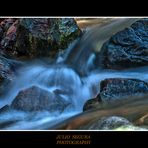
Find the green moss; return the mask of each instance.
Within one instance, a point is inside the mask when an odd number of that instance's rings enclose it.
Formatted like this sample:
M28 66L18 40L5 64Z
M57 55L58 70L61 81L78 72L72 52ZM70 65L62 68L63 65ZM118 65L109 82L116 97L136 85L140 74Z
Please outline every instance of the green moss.
M123 125L125 126L121 126L117 128L116 128L112 130L119 131L128 131L141 130L148 130L145 128L138 127L131 125Z

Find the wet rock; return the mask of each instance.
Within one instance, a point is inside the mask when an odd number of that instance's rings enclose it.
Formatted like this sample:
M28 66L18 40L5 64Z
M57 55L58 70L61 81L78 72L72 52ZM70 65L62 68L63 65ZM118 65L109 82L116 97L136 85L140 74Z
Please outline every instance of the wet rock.
M13 66L12 68L12 63L7 59L1 56L0 57L0 71L1 77L5 78L9 78L10 79L12 74Z
M104 117L98 120L96 120L89 125L88 129L91 130L120 130L118 131L125 130L146 130L146 128L137 127L135 126L129 121L125 118L117 116L111 116L109 117Z
M96 97L96 98L91 99L87 101L86 102L83 107L83 111L85 111L97 108L100 104L99 98Z
M16 41L16 33L18 22L18 20L16 20L7 30L4 35L3 39L1 41L1 46L3 49L5 54L8 55L14 55L16 51L15 50L14 45Z
M1 43L1 47L5 54L11 57L16 58L33 58L42 56L47 57L55 57L61 50L61 52L66 48L67 48L70 43L80 36L81 32L81 31L78 27L74 19L70 18L24 18L20 19L6 19L2 22L1 23L3 27L0 28L0 34L2 34ZM5 23L4 21L8 22L10 23Z
M8 105L3 106L0 110L0 114L2 114L2 113L10 111L10 106Z
M8 19L3 19L0 23L0 29L1 35L1 39L6 36L8 29L12 26L10 25L14 25L13 24L16 20L17 19L10 18Z
M137 79L119 78L108 78L110 79L106 79L102 81L101 80L100 87L100 92L96 97L96 98L91 99L87 101L84 105L83 110L84 111L97 108L101 103L109 103L114 101L121 100L128 97L141 96L139 95L147 94L148 92L148 83Z
M119 32L114 35L106 42L104 44L101 49L101 51L97 58L96 59L96 64L102 65L103 67L113 69L121 69L133 67L143 66L148 65L148 19L146 18L147 19L142 19L132 24L131 27L127 28L126 28L122 31Z
M106 79L102 81L101 80L100 87L100 92L98 96L102 102L107 102L114 101L130 96L136 96L148 93L148 83L137 79L120 78L108 78L110 79Z
M28 57L41 56L47 56L51 57L55 56L60 49L64 49L69 46L67 45L71 42L77 37L80 35L80 31L75 22L73 19L22 19L21 22L17 32L17 41L15 45L16 49L19 54L21 54L22 51L26 52L22 54L27 54L30 56ZM21 44L25 42L26 44ZM19 52L20 48L22 50Z
M0 49L1 55L5 55L7 58L7 56L10 57L10 55L14 54L15 51L13 47L15 42L16 36L16 30L18 22L18 20L16 19L10 18L8 19L3 19L0 23Z
M3 94L4 91L6 91L5 88L5 86L13 80L15 75L15 72L19 64L17 64L17 62L12 61L1 56L0 57L0 95Z
M4 31L7 31L10 26L14 23L16 19L12 18L4 18L2 21L1 19L0 26Z
M132 123L131 123L126 119L122 117L114 116L110 116L112 117L105 117L98 120L92 123L90 127L88 128L91 130L98 130L96 129L103 130L110 130L118 128L122 126L132 125Z
M17 110L26 111L44 111L42 110L53 112L63 112L66 107L68 107L69 103L69 102L64 100L58 96L58 97L55 95L41 88L36 86L32 86L32 87L26 89L19 92L15 99L13 101L11 105L12 108Z

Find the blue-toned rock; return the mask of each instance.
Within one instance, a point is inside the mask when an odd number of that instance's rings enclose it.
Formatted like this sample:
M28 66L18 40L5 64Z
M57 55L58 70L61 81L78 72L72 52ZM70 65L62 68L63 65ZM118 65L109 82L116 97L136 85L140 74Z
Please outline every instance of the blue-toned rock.
M142 19L132 24L131 27L125 29L117 33L111 37L108 41L104 43L101 49L101 51L96 59L95 63L103 66L103 67L111 69L119 69L132 68L140 66L144 66L148 65L148 19Z

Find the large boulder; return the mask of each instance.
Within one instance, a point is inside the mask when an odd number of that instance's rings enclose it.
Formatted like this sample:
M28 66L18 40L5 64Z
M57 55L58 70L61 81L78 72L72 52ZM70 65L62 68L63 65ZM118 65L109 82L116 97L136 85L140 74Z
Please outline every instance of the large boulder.
M70 102L65 100L59 96L57 96L52 93L37 86L33 86L24 90L20 91L13 101L11 105L11 108L18 110L25 111L30 111L28 112L37 111L42 111L57 112L61 113L62 112L69 106Z
M119 99L122 99L123 97L134 96L140 95L148 93L148 83L137 79L120 78L111 78L103 80L100 84L100 90L99 97L101 101L106 102L115 101Z
M0 33L2 32L3 35L1 39L1 47L5 53L6 55L17 58L33 58L42 56L47 57L54 57L61 51L68 47L69 44L77 38L81 34L81 30L78 27L75 20L71 18L23 18L21 19L7 19L2 22L7 21L9 21L9 23L3 23L3 27L1 27ZM6 24L8 24L8 27L6 27Z
M148 19L146 18L147 19L142 19L132 24L131 27L125 29L119 32L114 35L106 42L104 44L101 49L101 51L98 55L95 62L96 62L96 64L102 65L106 68L115 69L121 69L133 67L143 66L148 65Z
M109 103L114 101L121 100L124 98L141 95L146 94L148 93L148 83L137 79L119 78L108 78L110 79L106 79L102 81L101 80L100 87L100 92L96 97L96 98L91 99L87 101L84 105L83 109L84 111L96 108L101 104L99 103Z

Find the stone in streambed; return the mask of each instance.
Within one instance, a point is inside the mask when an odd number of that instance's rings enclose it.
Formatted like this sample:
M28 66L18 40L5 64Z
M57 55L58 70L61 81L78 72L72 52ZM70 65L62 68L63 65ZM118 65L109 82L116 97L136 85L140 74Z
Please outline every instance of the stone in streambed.
M96 59L95 63L100 65L106 68L115 69L120 69L131 68L141 66L147 66L148 64L148 19L146 18L144 19L142 19L132 24L131 27L125 29L119 32L114 35L106 42L104 44L101 49L101 51L98 55Z
M126 130L148 130L145 128L135 126L129 121L125 118L118 116L111 116L109 117L102 117L101 119L93 121L87 128L87 130L119 130L117 131Z
M132 123L131 123L126 119L122 117L114 116L110 116L112 117L105 117L98 120L92 123L89 128L90 130L94 129L92 130L98 130L96 129L103 130L110 130L123 126L132 125Z
M147 94L148 92L148 83L137 79L119 78L109 78L102 81L101 80L100 87L100 92L96 97L96 98L88 100L84 105L83 110L84 111L97 108L100 104L101 103L109 103L114 101L121 100L124 98L141 95Z
M60 112L60 113L64 111L64 109L65 109L69 106L70 102L66 101L58 96L55 95L49 92L48 91L36 86L33 86L24 90L20 91L13 101L11 105L12 108L18 110L24 111L28 111L32 112L33 111L43 111L43 110L51 112Z
M100 98L102 102L106 102L115 101L124 97L133 96L143 95L147 93L148 93L148 83L144 81L136 79L120 78L110 78L103 80L100 84L100 92L98 97Z

